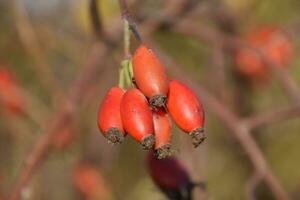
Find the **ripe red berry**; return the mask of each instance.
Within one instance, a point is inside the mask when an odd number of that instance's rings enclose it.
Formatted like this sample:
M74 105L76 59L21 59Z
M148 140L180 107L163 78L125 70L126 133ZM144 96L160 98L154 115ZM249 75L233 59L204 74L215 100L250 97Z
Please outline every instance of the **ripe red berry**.
M262 26L244 35L244 40L251 46L262 52L267 58L276 64L286 67L292 59L293 55L293 46L291 41L287 34L283 31L276 27L272 26ZM263 78L267 76L267 69L264 62L262 61L260 56L254 51L246 47L240 47L236 52L234 58L236 65L237 71L246 77L251 79L258 78Z
M132 61L133 66L134 78L138 87L146 97L150 98L149 102L151 106L161 107L165 105L167 89L168 89L168 83L166 73L164 67L156 56L151 49L147 48L145 45L141 45L141 46L137 48L133 56Z
M155 154L158 159L162 159L171 155L171 146L170 142L171 138L171 128L169 119L165 111L161 109L157 109L159 110L153 111L154 135L155 135L155 144L154 148L155 150Z
M179 128L185 132L190 134L193 139L193 143L195 147L196 147L204 141L206 137L204 134L204 111L200 102L192 90L182 83L173 79L169 84L169 89L167 101L167 108L172 118Z
M197 185L192 182L190 177L187 171L181 163L177 159L173 157L169 157L165 159L159 160L155 158L150 151L147 157L147 165L149 173L153 181L162 191L166 195L171 199L182 199L191 200L191 195L192 189Z
M109 143L116 144L120 143L124 140L125 133L122 122L121 115L120 107L121 105L121 100L124 94L124 90L118 87L114 87L109 90L99 108L98 117L98 126L103 135L106 137Z
M152 112L148 105L147 99L145 97L138 89L133 88L128 90L124 95L121 102L121 114L124 127L127 133L131 135L134 139L141 143L144 149L149 149L153 146L154 142L154 129L153 125Z
M4 108L7 112L14 114L22 114L24 111L24 99L17 89L17 84L13 77L13 76L7 69L1 68L0 69L0 106Z

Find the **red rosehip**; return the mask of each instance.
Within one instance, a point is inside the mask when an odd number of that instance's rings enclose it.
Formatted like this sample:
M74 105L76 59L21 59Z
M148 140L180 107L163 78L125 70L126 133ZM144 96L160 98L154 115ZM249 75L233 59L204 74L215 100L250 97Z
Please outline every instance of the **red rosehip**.
M13 77L13 76L8 70L3 68L2 70L0 67L0 105L8 112L14 114L22 114L24 111L24 99L22 95L16 90L17 84Z
M168 82L164 66L161 63L154 53L148 48L144 45L140 45L136 50L133 56L132 60L134 76L135 81L138 87L146 97L150 98L149 102L151 106L163 107L165 105L167 89L168 89Z
M203 187L203 183L199 183L197 184L193 183L187 171L181 163L174 157L170 157L160 160L153 156L152 152L149 152L147 158L147 165L149 173L153 181L162 191L169 199L184 200L182 199L189 200L191 199L192 190L195 186L199 186Z
M99 197L104 197L107 195L108 191L104 178L102 176L96 169L93 165L86 163L81 163L77 165L73 168L72 175L72 180L73 184L77 191L81 193L86 199L103 199Z
M192 90L182 83L173 79L169 84L169 88L167 100L167 108L172 118L179 128L185 132L190 134L193 139L193 143L195 147L196 147L204 141L206 137L204 134L204 118L205 120L204 111L202 105L195 94L194 94Z
M145 97L138 89L133 88L128 90L124 95L121 102L121 115L123 124L126 131L129 134L136 140L141 143L144 149L149 149L153 146L154 142L154 129L153 125L152 112L148 105L147 99Z
M154 135L155 135L155 144L154 148L155 150L155 154L158 159L162 159L171 155L171 146L170 142L171 138L171 127L169 119L165 111L161 109L157 109L159 110L153 111Z
M293 45L290 39L286 33L278 28L273 26L262 26L244 35L244 40L251 46L262 52L267 58L276 64L287 67L293 56ZM259 78L263 78L267 76L267 68L259 55L254 51L246 47L240 47L235 53L234 58L236 65L237 71L246 77L250 79Z
M106 137L109 143L116 144L120 143L123 141L125 134L126 136L123 126L121 116L120 105L121 107L121 100L124 94L124 90L118 87L114 87L109 90L99 108L98 117L98 126L103 135Z

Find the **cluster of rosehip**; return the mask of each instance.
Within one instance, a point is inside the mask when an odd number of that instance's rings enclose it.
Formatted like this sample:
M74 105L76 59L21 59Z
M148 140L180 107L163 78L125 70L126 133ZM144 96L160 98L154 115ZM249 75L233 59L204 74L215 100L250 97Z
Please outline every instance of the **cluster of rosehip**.
M148 150L153 149L157 158L161 159L171 155L170 131L171 127L168 112L177 126L192 137L195 148L206 138L204 134L204 111L201 103L191 89L182 83L176 80L168 80L164 67L151 49L142 44L136 50L132 59L132 68L134 83L134 87L125 90L120 87L114 87L109 90L99 108L98 121L99 129L109 142L114 144L122 142L127 133L142 145L143 149Z
M244 41L250 46L259 51L270 61L275 64L283 67L287 67L291 61L294 53L293 44L287 33L283 30L275 26L271 25L266 25L255 28L251 31L247 32L243 37ZM234 60L236 65L236 70L242 75L250 81L256 81L254 80L263 81L268 80L269 75L267 66L265 62L261 59L261 55L251 49L247 47L241 47L236 50L234 56Z

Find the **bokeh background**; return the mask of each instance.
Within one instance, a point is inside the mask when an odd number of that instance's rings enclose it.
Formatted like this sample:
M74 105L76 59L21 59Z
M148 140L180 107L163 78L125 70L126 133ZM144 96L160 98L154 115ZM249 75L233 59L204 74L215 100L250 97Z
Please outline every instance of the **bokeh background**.
M11 192L23 162L39 139L43 135L64 101L64 97L76 78L81 74L91 48L95 42L96 38L91 24L89 4L89 0L9 0L0 0L0 66L11 71L23 94L23 101L28 113L19 115L0 108L0 199ZM72 173L76 164L82 161L91 163L101 177L103 193L98 199L113 200L166 199L149 177L145 160L146 152L134 141L128 137L121 146L109 146L97 129L97 112L99 104L107 90L118 83L118 71L123 55L123 43L121 38L109 55L103 58L103 62L99 64L100 71L88 94L83 89L84 100L74 114L72 121L65 131L66 138L70 138L66 144L51 147L48 154L35 170L33 177L22 194L22 199L34 200L67 199L85 199L75 187ZM246 199L245 190L246 183L253 172L253 167L237 141L231 137L225 124L206 108L207 123L206 128L208 139L197 149L193 148L189 137L173 126L173 143L177 151L176 156L185 165L193 180L206 182L207 186L205 192L197 188L194 192L195 199L235 200ZM275 24L288 31L294 31L293 43L295 48L295 57L288 69L292 78L300 87L300 77L299 40L297 36L297 29L300 24L300 0L199 0L197 7L187 14L175 20L180 20L185 17L199 27L209 27L235 36L253 27L263 24ZM253 130L254 136L273 172L292 199L300 199L300 119L296 117ZM158 28L148 36L187 73L189 78L197 81L213 93L218 94L215 83L219 81L210 70L214 62L210 44L166 26ZM229 99L225 106L242 116L290 104L277 80L253 86L246 85L234 74L230 51L224 50L225 76L223 91ZM128 1L129 7L142 34L146 34L142 28L151 28L151 23L146 26L141 25L145 19L158 19L169 10L175 9L181 1L167 0ZM103 25L108 34L122 35L122 27L114 31L116 27L122 26L118 1L114 0L98 0L98 7ZM262 181L256 188L257 199L271 199L275 198ZM132 38L132 53L137 42Z

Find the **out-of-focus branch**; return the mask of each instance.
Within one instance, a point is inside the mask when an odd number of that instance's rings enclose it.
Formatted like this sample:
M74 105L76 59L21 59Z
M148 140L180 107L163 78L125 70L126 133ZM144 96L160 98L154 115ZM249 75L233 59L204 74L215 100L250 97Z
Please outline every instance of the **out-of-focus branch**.
M261 181L263 179L263 175L256 171L250 176L250 177L247 182L245 186L246 199L249 200L256 200L255 189L256 191L257 186Z
M209 86L211 87L213 92L220 98L224 101L226 102L227 98L226 98L228 90L225 83L226 82L225 77L226 73L224 57L224 51L222 45L221 45L216 42L212 46L210 52L210 56L208 73L208 77L214 77L213 79L209 78L208 83L209 81Z
M61 88L53 73L46 62L46 57L37 39L38 38L33 26L30 21L28 14L22 4L19 0L12 0L11 3L16 26L18 35L22 44L27 52L32 58L34 62L32 66L35 71L38 78L44 86L52 96L57 97L61 97L62 93Z
M205 106L218 116L231 131L229 133L238 141L245 152L249 158L255 169L261 174L263 174L264 181L278 200L286 200L290 199L288 195L276 178L273 174L266 161L261 151L257 145L248 128L242 124L238 117L219 101L206 90L194 81L187 77L185 74L177 65L173 60L157 47L153 41L150 40L146 41L152 45L159 54L160 56L167 65L168 66L173 66L168 70L173 74L181 79L189 85L201 98Z
M98 0L89 0L89 5L90 15L92 26L94 30L95 35L99 38L103 35L102 30L103 30L102 27L103 25L101 20L100 19L100 12L98 8Z
M283 107L275 108L269 111L265 111L261 113L255 114L252 115L243 119L243 124L251 129L256 128L267 125L272 124L295 117L300 117L300 104L298 104L292 105L294 104L287 106Z
M89 55L87 62L82 71L80 75L74 83L69 91L69 93L65 100L64 104L58 112L53 117L49 125L45 129L43 134L36 143L26 159L23 164L17 177L15 185L10 195L9 200L16 200L20 199L21 193L26 186L28 182L31 178L35 170L39 165L43 159L47 156L52 140L53 136L64 126L69 123L72 118L74 114L78 109L85 96L84 93L89 91L89 85L93 84L97 76L103 69L103 59L107 56L108 50L101 42L97 42L92 48Z

